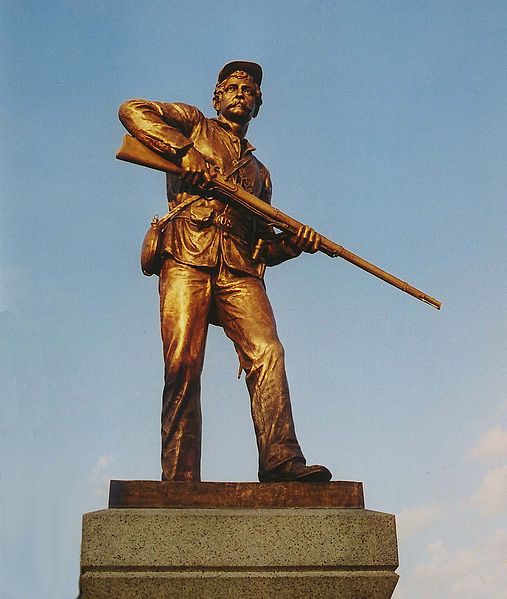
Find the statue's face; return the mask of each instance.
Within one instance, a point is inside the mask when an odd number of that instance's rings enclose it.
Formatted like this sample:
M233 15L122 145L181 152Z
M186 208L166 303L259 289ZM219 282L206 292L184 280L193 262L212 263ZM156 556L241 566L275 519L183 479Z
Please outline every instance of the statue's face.
M247 123L252 119L256 106L256 95L254 85L246 79L237 78L233 75L226 80L224 91L221 93L220 104L218 110L218 114L228 120L241 124Z

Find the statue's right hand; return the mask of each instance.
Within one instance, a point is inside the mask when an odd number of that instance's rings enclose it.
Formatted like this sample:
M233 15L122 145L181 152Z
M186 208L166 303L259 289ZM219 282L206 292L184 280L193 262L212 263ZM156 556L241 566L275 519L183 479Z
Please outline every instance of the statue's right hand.
M192 146L189 151L185 154L181 160L181 166L182 170L181 179L184 187L189 189L193 187L206 187L212 180L207 163L203 155Z

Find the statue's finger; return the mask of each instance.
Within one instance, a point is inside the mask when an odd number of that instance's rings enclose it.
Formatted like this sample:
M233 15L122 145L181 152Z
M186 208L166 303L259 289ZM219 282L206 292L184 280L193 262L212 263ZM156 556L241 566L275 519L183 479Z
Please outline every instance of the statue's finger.
M209 170L207 169L206 169L203 174L204 177L204 181L206 185L212 182L213 179Z

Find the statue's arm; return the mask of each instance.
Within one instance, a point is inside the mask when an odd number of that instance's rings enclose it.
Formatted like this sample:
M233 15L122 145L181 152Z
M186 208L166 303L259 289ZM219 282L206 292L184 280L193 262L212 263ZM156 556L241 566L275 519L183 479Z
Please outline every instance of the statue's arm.
M193 131L205 117L197 108L183 103L168 103L156 102L139 99L134 99L121 104L119 111L120 121L131 134L149 148L157 152L181 167L182 171L181 179L184 185L206 185L212 180L204 157L195 148L191 139Z
M279 235L275 234L272 227L263 222L260 222L257 229L262 249L260 255L263 262L268 266L274 266L292 258L299 256L303 251L290 242L289 239L285 234ZM264 181L261 193L259 197L271 205L272 187L270 175L266 168L262 165L263 177Z
M320 242L320 236L315 230L303 224L297 234L293 235L288 235L284 233L276 235L271 226L264 223L259 225L258 230L258 234L261 248L259 254L263 262L268 266L274 266L293 258L297 257L303 252L314 253L318 250ZM266 178L260 198L270 204L272 191L271 182L269 174L266 168Z
M119 117L121 122L130 133L149 148L157 152L172 161L178 163L188 152L192 148L193 144L190 138L193 130L197 125L202 115L198 109L188 105L177 103L166 103L150 101L139 99L125 101L119 108Z

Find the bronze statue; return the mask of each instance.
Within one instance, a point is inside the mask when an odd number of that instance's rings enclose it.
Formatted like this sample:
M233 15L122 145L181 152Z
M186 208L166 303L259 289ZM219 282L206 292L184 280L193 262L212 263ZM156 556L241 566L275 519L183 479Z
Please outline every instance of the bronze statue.
M284 355L263 281L265 268L298 256L303 251L313 253L320 247L321 238L312 228L302 225L296 233L276 235L270 225L249 210L206 191L212 184L213 174L219 172L222 179L240 187L268 204L271 199L270 171L253 155L255 149L245 138L251 119L257 117L262 101L261 89L262 68L254 62L234 61L225 65L219 74L213 98L217 118L207 118L197 108L185 104L130 100L120 107L120 119L128 131L143 144L181 169L181 176L167 174L167 194L171 215L156 232L161 232L160 243L155 242L158 262L155 268L159 275L161 326L165 366L162 414L162 480L200 481L201 426L200 382L208 323L219 324L233 342L246 377L259 453L259 478L260 482L283 481L328 482L332 474L323 465L307 466L295 433L284 363Z

